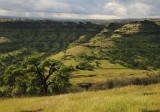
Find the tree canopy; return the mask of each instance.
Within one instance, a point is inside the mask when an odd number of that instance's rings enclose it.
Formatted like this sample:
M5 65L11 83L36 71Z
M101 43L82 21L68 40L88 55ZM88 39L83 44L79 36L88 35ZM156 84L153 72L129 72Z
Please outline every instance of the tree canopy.
M41 58L38 57L40 56L31 56L29 57L28 57L22 62L18 65L12 65L7 67L2 78L4 86L6 86L8 87L6 91L10 91L10 94L14 96L15 95L21 96L22 95L41 95L56 94L65 93L70 85L69 81L71 69L59 61L52 60L46 59L42 61L41 62Z

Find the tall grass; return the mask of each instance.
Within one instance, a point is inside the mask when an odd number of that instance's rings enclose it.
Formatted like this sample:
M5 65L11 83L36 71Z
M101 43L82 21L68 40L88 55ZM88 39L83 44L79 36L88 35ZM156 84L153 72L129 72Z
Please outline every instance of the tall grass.
M160 109L160 98L159 100L160 94L160 84L155 84L157 85L143 86L129 86L121 88L117 88L110 90L101 91L95 92L85 92L73 94L59 95L60 96L41 97L21 98L5 99L1 99L0 102L0 112L147 112L151 111L158 112Z

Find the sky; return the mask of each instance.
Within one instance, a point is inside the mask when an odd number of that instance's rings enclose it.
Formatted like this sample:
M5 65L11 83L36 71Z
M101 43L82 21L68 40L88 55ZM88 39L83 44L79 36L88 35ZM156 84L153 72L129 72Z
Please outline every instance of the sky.
M74 19L111 19L132 18L139 18L156 17L160 17L160 0L0 0L0 15L7 16L31 17L50 18L55 18Z

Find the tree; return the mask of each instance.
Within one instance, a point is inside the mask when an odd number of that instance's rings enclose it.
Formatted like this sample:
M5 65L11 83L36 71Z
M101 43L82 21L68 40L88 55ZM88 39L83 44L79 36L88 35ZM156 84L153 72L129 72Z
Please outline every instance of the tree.
M38 56L31 56L27 58L22 62L18 64L20 65L12 65L6 68L6 69L3 76L3 80L6 86L9 86L9 89L11 89L11 94L21 96L22 94L35 95L47 95L49 92L49 88L52 88L52 92L49 93L53 93L59 94L66 91L67 89L70 85L69 81L71 68L63 65L61 62L53 60L46 59L46 60L41 61L41 58Z
M12 65L8 67L7 68L4 73L3 80L5 85L9 86L11 88L7 88L11 90L8 90L12 92L9 94L20 96L23 94L25 94L25 91L27 87L26 88L27 80L27 76L23 74L25 73L24 69L20 66L14 65Z
M3 76L2 75L6 66L1 60L0 62L0 86L4 85L3 84Z
M39 58L34 56L27 58L27 72L29 73L33 73L35 74L37 78L40 82L42 86L42 90L45 95L49 94L48 93L48 88L50 85L54 86L54 89L57 89L56 93L60 93L60 89L61 91L66 89L71 84L69 83L70 71L72 70L62 64L61 62L53 60L50 60L48 59L41 62Z

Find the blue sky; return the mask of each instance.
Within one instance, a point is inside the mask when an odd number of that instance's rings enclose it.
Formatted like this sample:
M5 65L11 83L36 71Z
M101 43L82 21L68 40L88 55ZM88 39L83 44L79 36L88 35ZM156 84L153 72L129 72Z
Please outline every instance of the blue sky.
M128 18L136 18L155 17L159 17L160 15L160 0L0 0L0 15L9 16L15 16L34 17L55 18L82 19L109 19Z

